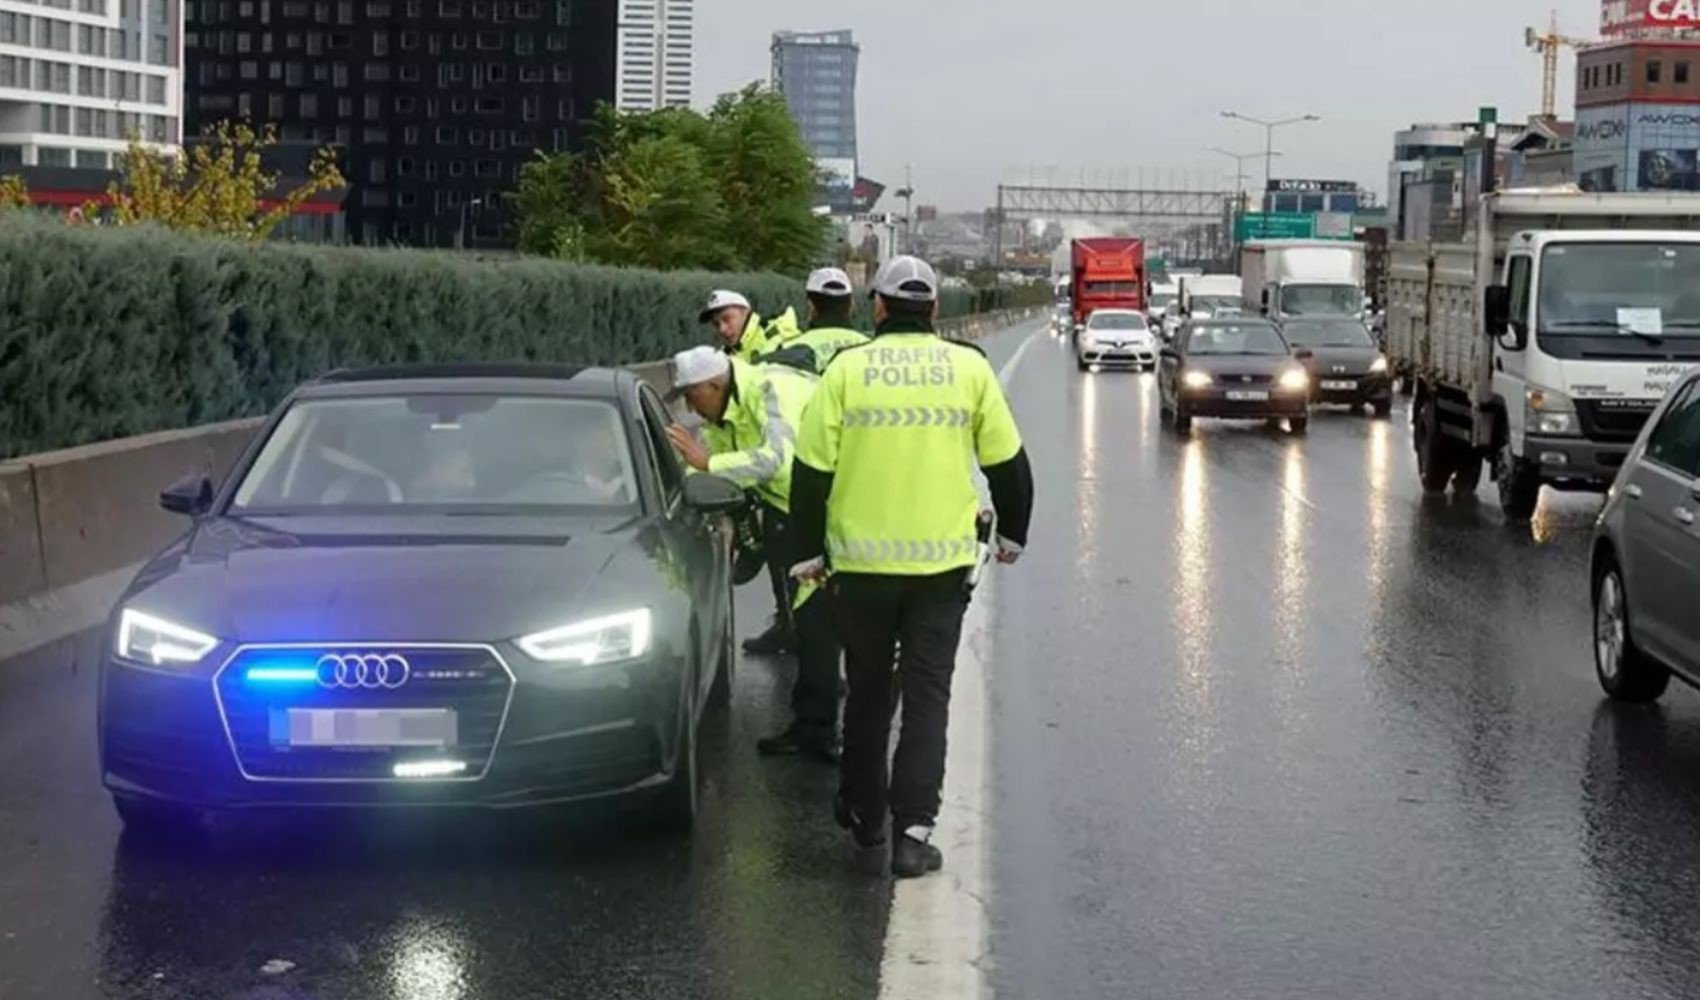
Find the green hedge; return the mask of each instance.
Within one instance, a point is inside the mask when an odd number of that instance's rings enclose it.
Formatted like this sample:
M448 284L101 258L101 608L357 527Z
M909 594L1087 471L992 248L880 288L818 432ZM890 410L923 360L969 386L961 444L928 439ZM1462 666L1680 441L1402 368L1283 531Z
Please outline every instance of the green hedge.
M743 290L766 316L803 302L801 283L778 275L657 272L565 264L537 258L482 258L442 252L242 243L157 230L72 227L27 213L0 213L0 458L264 413L294 386L334 368L386 363L463 360L551 360L590 364L621 364L660 358L709 338L696 318L707 291L720 286ZM1027 289L947 289L940 307L944 318L1026 303ZM859 323L871 322L867 305L858 305Z
M338 367L400 362L456 360L552 360L611 365L658 358L706 339L696 317L708 289L738 287L767 313L802 302L801 283L775 275L646 272L522 258L478 259L451 253L240 243L158 231L79 228L9 212L0 216L0 458L263 413L296 384Z

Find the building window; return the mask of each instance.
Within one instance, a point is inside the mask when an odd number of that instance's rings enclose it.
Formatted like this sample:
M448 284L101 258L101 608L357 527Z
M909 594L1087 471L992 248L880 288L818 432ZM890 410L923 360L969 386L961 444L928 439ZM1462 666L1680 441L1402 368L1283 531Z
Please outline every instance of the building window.
M369 0L365 8L367 17L376 19L389 18L391 11L390 4L385 0Z
M475 128L470 128L466 134L466 141L469 146L475 147L481 147L486 141L486 133L483 129Z
M410 147L419 145L420 140L420 128L414 125L404 126L404 144Z
M347 87L349 80L348 66L344 63L335 63L332 68L332 77L333 85L340 88Z
M1646 70L1646 79L1649 84L1658 84L1662 82L1662 65L1661 61L1656 59L1647 61Z
M502 49L502 33L497 31L482 31L477 33L477 49L484 51L498 51Z
M439 145L453 145L458 144L459 139L458 130L455 126L438 126L436 133L436 140Z
M572 69L570 63L557 64L553 68L553 82L558 83L571 83L573 79Z
M410 177L414 175L415 171L415 161L409 157L399 157L396 166L396 172L398 177Z
M298 96L299 117L306 119L312 119L318 117L318 98L316 94L310 93L303 93Z
M324 50L324 35L320 32L309 32L306 36L306 53L310 56L318 56L323 54Z
M353 106L353 99L350 97L339 97L337 100L338 112L337 117L340 119L351 119L354 113Z
M279 93L268 94L268 120L275 122L279 121L285 116L285 99L283 94Z
M535 35L530 32L521 31L515 33L515 43L514 50L517 55L532 55L535 51Z
M370 82L387 82L390 78L390 67L388 63L376 62L368 62L364 68L364 78Z
M418 66L413 64L408 64L401 67L399 73L400 80L403 82L416 83L420 81L420 70Z
M303 85L305 76L304 65L299 62L288 62L285 67L285 86L296 87Z
M502 114L505 110L505 100L500 97L480 97L476 104L476 111L480 114Z
M543 67L532 65L519 67L519 82L535 84L544 82L545 77Z
M470 104L469 99L463 95L458 95L451 98L451 111L455 114L465 114L469 110Z
M417 195L413 192L400 192L397 197L397 203L400 207L407 208L415 207L417 203Z
M494 84L507 83L507 68L504 64L498 63L491 63L486 69L486 78L489 83Z
M368 176L371 183L384 183L388 181L387 161L382 157L373 157L368 163Z
M458 160L454 160L449 163L448 173L450 177L463 177L466 173L466 165L464 161ZM447 194L450 194L451 204L455 198L456 193L452 191Z
M373 34L372 43L373 56L387 56L390 50L389 37L388 32L383 31L379 31Z
M1686 61L1677 61L1673 67L1673 82L1676 84L1688 84L1690 81L1690 63Z
M414 51L418 49L420 45L420 33L412 30L402 31L400 37L400 48L404 51Z
M381 116L382 98L376 94L367 94L364 99L364 115L367 121L377 121Z
M43 147L38 150L38 165L45 166L68 167L72 166L72 150L61 148Z

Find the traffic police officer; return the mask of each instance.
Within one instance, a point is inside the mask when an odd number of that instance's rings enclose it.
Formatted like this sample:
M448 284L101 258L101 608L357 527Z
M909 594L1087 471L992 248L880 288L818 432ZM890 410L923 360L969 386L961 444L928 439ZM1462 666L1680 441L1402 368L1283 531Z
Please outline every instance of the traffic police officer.
M700 322L712 325L725 352L746 362L755 362L800 335L795 310L791 308L770 323L764 323L745 296L735 291L717 290L712 293L699 316Z
M787 364L819 374L824 372L831 359L842 350L868 343L868 337L852 328L853 288L848 275L839 268L822 268L811 273L805 285L809 307L809 329L765 357L765 362Z
M874 284L876 335L870 344L841 351L831 363L804 417L793 474L792 516L799 561L791 572L800 579L829 579L846 656L848 691L837 820L866 848L884 844L887 809L894 825L892 872L899 877L919 877L942 867L942 853L929 842L942 797L950 687L972 571L980 559L977 529L980 501L972 476L976 462L985 474L998 518L997 559L1013 564L1026 542L1032 504L1032 470L998 379L978 348L939 339L933 329L939 283L932 267L914 257L897 257L880 269ZM901 736L888 777L888 744L894 700L901 692Z
M677 354L673 365L674 389L705 422L702 429L707 448L681 426L669 426L667 434L688 467L732 480L752 493L761 506L766 556L789 584L780 608L788 613L797 596L797 585L782 574L795 560L789 537L791 480L797 429L816 386L816 377L781 366L750 365L708 346ZM812 592L797 611L798 672L792 695L793 722L783 732L757 742L763 755L812 755L836 762L841 651L835 634L825 594Z

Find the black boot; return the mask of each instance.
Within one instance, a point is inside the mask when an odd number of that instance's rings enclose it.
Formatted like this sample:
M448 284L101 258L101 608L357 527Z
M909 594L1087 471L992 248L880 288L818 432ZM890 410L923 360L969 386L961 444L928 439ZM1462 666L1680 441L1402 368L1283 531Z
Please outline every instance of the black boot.
M905 879L918 878L941 870L943 862L942 852L930 844L903 833L897 837L893 847L892 862L892 872L894 876Z
M840 749L836 739L829 737L817 737L792 726L778 734L758 740L756 749L761 756L772 757L812 756L827 763L838 764L840 757Z
M876 820L869 823L858 816L844 793L839 791L834 800L834 816L839 826L852 833L858 846L865 849L879 848L885 844L887 837L884 822Z
M746 640L742 646L744 652L756 655L778 655L794 651L796 647L795 633L783 620L776 620L764 633Z

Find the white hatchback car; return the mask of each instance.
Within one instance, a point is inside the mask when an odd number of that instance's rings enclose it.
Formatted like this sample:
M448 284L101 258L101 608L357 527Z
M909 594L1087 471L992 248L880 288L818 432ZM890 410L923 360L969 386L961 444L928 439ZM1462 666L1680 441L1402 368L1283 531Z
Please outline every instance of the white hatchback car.
M1118 367L1146 371L1155 371L1158 363L1159 346L1145 314L1134 310L1106 309L1094 312L1076 336L1075 347L1078 368L1084 372L1095 366L1102 368Z

